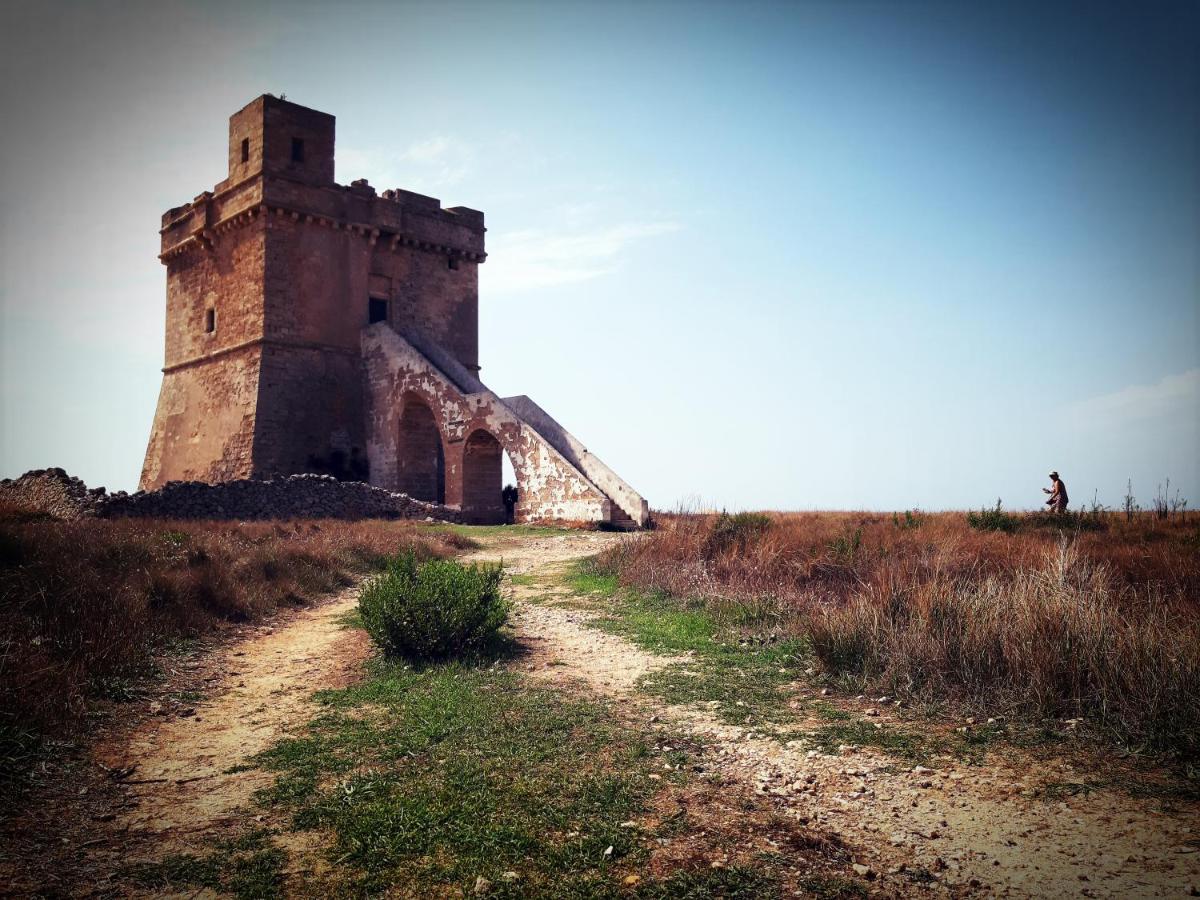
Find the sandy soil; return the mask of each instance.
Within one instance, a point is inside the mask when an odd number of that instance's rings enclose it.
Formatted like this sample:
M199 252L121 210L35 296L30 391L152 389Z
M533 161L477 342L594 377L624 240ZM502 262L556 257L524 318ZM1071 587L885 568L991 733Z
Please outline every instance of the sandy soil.
M593 691L665 728L692 732L706 745L706 767L750 789L772 811L842 837L877 894L894 896L971 894L1028 897L1182 897L1200 883L1200 809L1184 803L1169 813L1113 789L1050 803L1032 794L1045 781L1083 781L1089 774L1064 761L1047 764L1006 748L992 753L981 767L945 758L929 769L910 769L892 758L850 747L831 757L721 723L704 707L663 707L635 690L641 675L674 663L588 626L589 611L554 603L561 589L539 584L577 559L598 552L621 536L580 531L563 535L502 535L468 560L502 559L516 579L515 630L530 652L518 662L535 677L570 689ZM94 800L86 833L63 829L82 869L98 874L73 895L128 893L109 880L122 863L187 851L202 852L255 812L249 802L254 791L271 783L269 773L226 771L304 724L314 710L311 693L359 678L369 649L362 631L343 629L338 620L356 604L353 588L317 606L298 611L206 657L191 675L207 696L192 707L149 716L93 750L95 771L103 774L106 815L97 815ZM288 869L296 885L318 864L318 851L300 843Z

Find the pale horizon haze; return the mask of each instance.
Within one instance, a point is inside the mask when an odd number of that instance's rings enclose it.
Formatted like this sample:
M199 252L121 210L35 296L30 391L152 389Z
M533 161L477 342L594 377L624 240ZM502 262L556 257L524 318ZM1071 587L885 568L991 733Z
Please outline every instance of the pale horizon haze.
M336 180L410 189L486 213L488 261L480 268L480 377L500 395L530 394L660 510L682 503L732 509L935 509L1039 506L1050 468L1061 471L1074 504L1120 504L1128 479L1144 508L1166 480L1196 507L1200 495L1200 4L976 4L929 2L667 3L66 3L8 3L0 14L0 174L0 478L54 465L111 490L135 490L158 395L163 355L165 268L157 261L159 217L225 178L227 117L266 92L337 116Z

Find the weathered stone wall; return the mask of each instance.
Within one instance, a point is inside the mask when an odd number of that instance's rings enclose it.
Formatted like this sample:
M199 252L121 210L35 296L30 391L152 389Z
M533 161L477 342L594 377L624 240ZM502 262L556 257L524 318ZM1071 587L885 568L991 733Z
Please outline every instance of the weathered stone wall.
M503 399L504 404L521 418L526 424L533 428L564 457L610 498L625 514L633 524L644 528L650 521L648 502L551 416L528 396L522 395Z
M168 370L164 374L141 479L142 488L153 489L171 481L194 480L217 481L250 477L254 472L253 454L262 354L261 346L251 345L223 354L215 360L203 361Z
M167 268L166 328L164 365L167 370L243 346L264 337L264 318L262 296L265 272L266 233L261 220L256 219L214 241L211 250L185 254L173 259ZM212 330L208 330L207 316L211 309L213 315Z
M45 514L58 519L73 519L95 514L98 503L105 499L105 488L89 489L81 479L69 476L61 467L41 470L31 470L18 478L0 480L0 503L18 510Z
M200 482L172 482L158 490L128 494L121 492L108 495L104 488L90 489L79 479L71 477L61 469L33 470L17 479L0 481L0 502L21 509L45 513L56 518L75 519L89 516L108 518L235 519L239 520L317 518L363 519L373 518L460 521L458 511L358 482L341 482L329 476L296 475L274 480L241 480L212 484Z
M172 480L200 479L213 481L250 476L253 471L254 420L258 402L263 315L260 301L265 249L264 228L252 222L228 235L210 251L185 254L172 261L167 275L167 322L164 376L141 478L142 487L153 488Z
M363 423L361 362L357 355L330 350L268 344L263 348L262 373L255 425L253 478L270 478L293 473L314 472L368 480Z

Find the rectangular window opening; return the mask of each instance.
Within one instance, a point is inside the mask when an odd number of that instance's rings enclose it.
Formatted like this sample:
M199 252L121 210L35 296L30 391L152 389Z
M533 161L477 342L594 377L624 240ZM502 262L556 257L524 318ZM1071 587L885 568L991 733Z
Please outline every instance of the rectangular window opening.
M213 333L215 330L215 308L207 308L205 315L205 333Z
M291 145L291 158L293 162L304 162L304 143L303 139L293 137Z
M388 317L388 301L384 299L369 298L369 324L374 324L380 322L386 322Z
M448 266L449 270L459 270L459 260L455 257L452 256L447 258Z
M249 138L244 138L241 142L241 160L244 164L249 161L249 147L250 143Z

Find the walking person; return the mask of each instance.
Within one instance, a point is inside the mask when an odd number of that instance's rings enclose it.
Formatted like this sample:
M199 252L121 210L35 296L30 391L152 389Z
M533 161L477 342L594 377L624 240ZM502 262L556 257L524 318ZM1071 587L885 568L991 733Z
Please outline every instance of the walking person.
M1043 492L1050 495L1046 502L1050 511L1057 514L1067 511L1068 496L1065 484L1061 479L1057 471L1052 471L1048 474L1052 484L1052 488L1042 488Z

